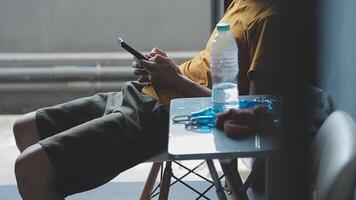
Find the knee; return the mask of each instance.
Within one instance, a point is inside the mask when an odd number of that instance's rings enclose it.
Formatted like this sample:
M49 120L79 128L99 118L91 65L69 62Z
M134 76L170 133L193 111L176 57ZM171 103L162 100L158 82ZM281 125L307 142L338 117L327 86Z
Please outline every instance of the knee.
M13 132L15 136L16 137L20 137L22 133L26 131L29 127L31 123L34 123L34 119L31 119L33 118L29 116L34 114L30 113L21 116L17 118L13 125Z
M20 134L23 129L22 126L23 128L23 121L22 117L18 117L20 118L17 118L13 125L13 132L15 139L19 138L21 134Z
M44 164L42 153L44 152L39 153L39 149L40 149L39 145L33 145L28 148L16 159L15 164L15 174L17 182L19 189L23 191L26 190L26 191L36 189L40 187L43 187L48 184L55 182L55 176L51 175L54 173L49 171L50 169L46 168L46 164Z
M29 166L27 166L27 159L25 155L22 154L16 159L15 164L15 171L16 179L19 185L21 185L25 182L29 182L28 181L30 174L31 173L28 173L30 170Z
M16 143L20 150L21 151L28 146L33 144L37 138L38 136L37 130L35 122L35 112L33 112L24 115L16 119L15 123L13 125L13 131Z
M20 193L25 190L26 191L33 189L32 187L36 185L35 181L36 177L36 175L34 171L32 171L32 168L31 163L28 156L22 154L16 159L15 164L15 174L18 187L20 191Z

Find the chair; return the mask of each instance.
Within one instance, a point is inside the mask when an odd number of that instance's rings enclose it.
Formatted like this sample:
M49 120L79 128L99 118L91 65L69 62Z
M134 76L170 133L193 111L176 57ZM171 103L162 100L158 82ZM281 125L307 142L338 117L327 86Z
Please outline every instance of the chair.
M146 161L147 162L152 162L152 166L150 170L149 174L147 178L143 189L141 193L140 200L146 200L148 199L153 188L159 172L162 166L162 162L164 161L167 156L166 153L162 153ZM165 191L162 192L165 193Z
M354 189L356 185L356 127L354 121L347 113L340 111L335 111L327 118L319 130L311 146L310 175L312 187L312 199L333 200L344 200L353 198Z
M159 200L163 200L168 199L169 187L170 187L171 177L173 177L176 179L173 184L176 182L180 182L192 190L199 194L199 197L205 197L205 194L212 186L202 193L196 190L191 186L181 181L181 177L182 178L189 174L194 174L204 179L214 185L216 189L217 195L219 195L219 199L226 199L224 192L224 190L228 190L222 187L219 180L223 177L221 176L219 177L217 173L214 165L211 160L207 160L202 162L198 165L192 169L190 169L176 161L172 160L167 160L167 156L164 152L148 160L147 162L153 162L152 166L146 181L143 189L141 193L140 200L146 200L150 198L154 192L156 194L152 196L157 195L156 189L160 187L159 194ZM212 181L205 178L199 174L198 174L193 171L200 166L205 162L206 162L209 168L209 170L212 175L213 179ZM173 175L171 165L172 167L172 163L178 164L180 166L188 170L189 172L183 176L178 178ZM161 174L160 181L159 185L153 190L154 185L160 170L161 170ZM237 175L233 177L241 177ZM245 193L240 193L243 195Z

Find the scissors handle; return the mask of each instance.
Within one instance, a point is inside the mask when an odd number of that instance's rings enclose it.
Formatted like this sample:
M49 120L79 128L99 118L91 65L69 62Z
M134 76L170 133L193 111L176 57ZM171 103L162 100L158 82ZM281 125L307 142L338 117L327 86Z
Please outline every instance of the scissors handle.
M182 123L184 124L191 121L191 116L189 115L177 115L172 117L172 121L175 123L182 124Z

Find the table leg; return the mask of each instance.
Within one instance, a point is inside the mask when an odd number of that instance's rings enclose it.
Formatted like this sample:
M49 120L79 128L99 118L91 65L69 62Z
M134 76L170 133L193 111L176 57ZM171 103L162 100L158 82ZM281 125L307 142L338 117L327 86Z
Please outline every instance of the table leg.
M144 188L141 194L140 200L146 200L148 199L150 194L152 191L154 185L157 178L157 176L161 166L161 163L159 162L155 162L153 163L146 181L144 187Z
M243 184L240 176L239 173L232 169L234 169L235 168L230 166L235 164L232 164L231 161L227 162L226 162L220 160L220 164L225 175L228 185L232 192L232 198L237 199L244 199L242 200L248 199L248 198L245 191L241 191L242 186Z
M159 200L167 200L168 198L170 184L172 173L171 164L172 166L172 161L166 161L166 164L163 177L161 181L161 185L160 189Z
M264 159L260 159L262 158L255 160L250 173L246 179L241 189L241 190L246 192L250 186L252 186L251 189L253 190L255 186L256 182L256 179L263 179L264 181L264 177L256 177L259 176L264 176L264 171L263 172L263 174L261 174L262 169L263 171L264 169ZM258 192L264 192L264 190L260 191ZM263 183L263 186L265 186L265 183ZM252 185L253 184L255 185Z
M232 172L233 173L239 173L238 170L238 162L237 157L236 159L232 159L230 165ZM231 195L231 200L237 200L235 196L233 195ZM225 182L228 186L227 180L228 179L225 179ZM229 186L228 187L230 190Z
M209 170L215 186L217 195L219 199L220 200L225 200L227 199L223 189L220 181L215 167L212 161L213 160L206 160Z

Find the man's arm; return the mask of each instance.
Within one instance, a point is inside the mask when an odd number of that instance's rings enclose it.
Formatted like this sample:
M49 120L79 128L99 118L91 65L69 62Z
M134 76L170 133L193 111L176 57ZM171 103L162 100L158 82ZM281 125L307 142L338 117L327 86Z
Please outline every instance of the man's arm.
M149 61L141 60L138 64L147 71L150 75L150 82L157 90L164 89L174 91L186 97L194 97L211 96L211 91L210 89L195 82L179 72L178 67L172 60L168 58L162 50L157 49L154 51L159 51L159 53L152 53Z
M251 65L248 73L248 77L250 81L249 94L272 94L276 93L277 89L277 80L281 78L277 76L280 70L280 45L279 16L275 15L266 18L255 24L255 28L252 28L250 33L251 37L250 48L250 55Z
M183 75L181 75L179 82L178 92L186 97L206 97L211 96L211 89L210 89L195 82L191 80L187 77Z

